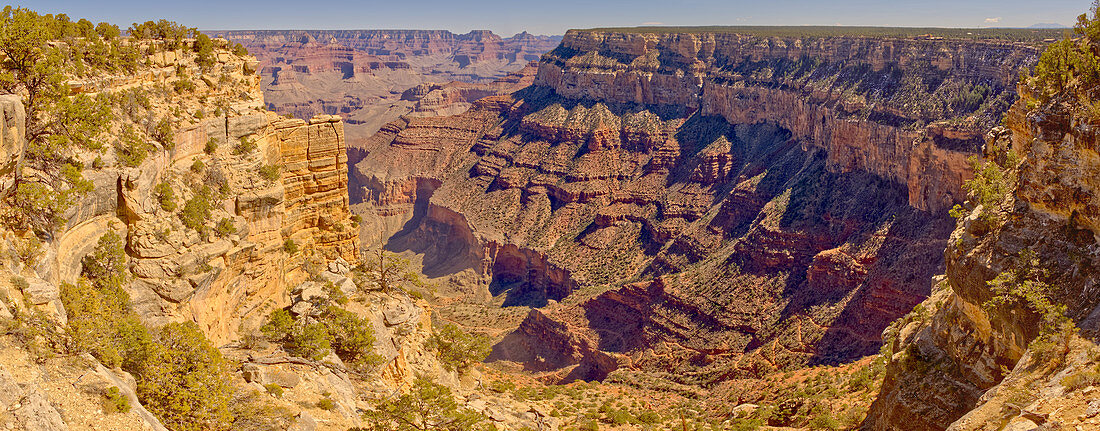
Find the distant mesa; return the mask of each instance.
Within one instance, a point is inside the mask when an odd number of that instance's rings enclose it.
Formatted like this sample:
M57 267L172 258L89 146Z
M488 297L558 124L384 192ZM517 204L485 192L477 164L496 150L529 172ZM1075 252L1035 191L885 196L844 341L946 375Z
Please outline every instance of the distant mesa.
M1060 24L1056 23L1036 23L1025 28L1034 29L1066 29L1070 27Z

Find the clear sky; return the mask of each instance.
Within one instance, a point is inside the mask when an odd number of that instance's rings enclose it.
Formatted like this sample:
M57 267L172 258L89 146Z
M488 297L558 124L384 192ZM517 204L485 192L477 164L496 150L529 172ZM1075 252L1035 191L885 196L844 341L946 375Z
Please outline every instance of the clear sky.
M610 0L347 0L343 1L235 0L9 0L42 13L65 13L74 19L87 18L94 22L107 21L125 28L131 23L164 18L205 30L238 29L441 29L464 32L474 29L489 29L506 37L524 30L537 34L562 34L568 28L655 25L846 25L944 27L1023 27L1038 23L1059 23L1071 27L1077 16L1091 8L1091 0L683 0Z

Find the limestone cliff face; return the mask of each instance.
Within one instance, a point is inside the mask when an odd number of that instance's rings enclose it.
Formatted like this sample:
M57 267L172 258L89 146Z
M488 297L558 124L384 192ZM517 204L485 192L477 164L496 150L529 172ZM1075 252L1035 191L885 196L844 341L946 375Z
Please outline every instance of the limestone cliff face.
M919 209L940 210L962 199L959 190L966 173L965 157L977 150L983 134L1015 98L1013 86L1020 68L1034 63L1040 51L1035 47L1010 43L861 38L785 38L715 33L654 34L587 31L571 31L541 64L536 84L550 87L564 97L607 102L686 106L708 115L720 115L735 125L771 121L791 131L802 143L827 149L830 171L867 171L907 186L911 205ZM964 97L975 86L984 86L988 99L966 106L955 97ZM958 119L950 124L929 124L947 118ZM919 99L923 97L944 99L941 104ZM927 86L924 96L916 86Z
M1023 429L1045 424L1056 428L1095 427L1095 412L1077 415L1089 401L1088 392L1075 391L1063 378L1095 368L1095 357L1088 353L1094 344L1069 336L1058 337L1051 348L1032 343L1040 333L1040 317L1034 310L1019 304L1007 311L982 306L997 294L987 283L1002 272L1018 269L1027 253L1042 266L1045 281L1052 285L1051 302L1063 305L1085 339L1094 340L1100 325L1094 271L1100 260L1096 252L1096 223L1097 199L1095 154L1096 128L1089 119L1074 112L1074 101L1056 100L1029 111L1021 101L1013 107L1007 118L1008 129L995 129L989 136L989 148L1014 149L1024 160L1013 170L1018 177L1015 187L1001 207L1009 210L991 226L979 220L980 206L960 220L948 243L943 293L925 303L923 315L902 325L890 345L893 357L888 369L887 378L864 426L869 429L991 429L1003 423Z
M195 64L189 50L156 52L147 67L132 75L96 77L81 80L79 90L125 96L168 80L169 84L186 79L196 83L206 96L168 92L168 100L156 101L192 112L220 113L172 122L173 142L169 145L156 144L139 166L112 165L84 172L95 187L66 214L67 222L49 247L37 276L52 284L74 281L80 274L81 259L109 229L125 237L134 281L128 286L136 311L151 325L182 320L194 320L217 345L234 339L239 329L252 330L272 309L289 305L288 289L308 277L307 268L341 257L349 262L358 262L358 236L348 211L346 146L340 117L324 116L307 121L286 119L265 110L254 58L230 55L221 39L216 56L217 72L225 76L212 78ZM203 233L182 226L178 212L187 201L198 196L205 185L213 207ZM21 131L21 120L16 109L6 109L3 139L5 152L13 131ZM165 210L155 186L165 184L174 191L173 211ZM226 222L232 232L213 234L216 224ZM284 250L288 239L300 250L291 256ZM237 151L244 141L254 145L255 150ZM258 172L265 167L277 175L265 178ZM108 164L114 161L114 152L102 154ZM161 106L152 106L149 116L155 118Z
M245 139L255 139L260 150L254 157L215 159L225 161L224 170L240 193L226 202L223 210L234 218L239 233L208 242L196 236L164 237L159 233L165 229L172 230L172 223L158 218L158 203L147 200L147 206L124 205L123 211L130 215L130 248L135 252L135 305L143 316L155 322L183 319L195 320L216 343L233 339L239 329L254 327L273 309L289 305L288 289L310 277L306 267L341 258L349 262L358 262L358 235L349 218L347 192L346 155L341 123L339 117L319 117L309 121L283 119L272 114L249 114L247 120L231 117L229 121L243 124L235 130ZM266 181L255 176L255 171L266 164L282 168L278 181ZM123 202L141 201L141 186L122 187ZM289 240L301 250L288 256L283 244ZM165 175L171 175L171 165L165 168Z

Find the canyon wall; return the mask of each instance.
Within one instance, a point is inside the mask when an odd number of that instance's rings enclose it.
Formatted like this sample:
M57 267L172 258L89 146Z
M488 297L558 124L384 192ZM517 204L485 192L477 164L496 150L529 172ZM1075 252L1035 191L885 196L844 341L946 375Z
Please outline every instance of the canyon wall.
M1096 126L1090 116L1077 109L1077 100L1059 96L1047 103L1036 103L1033 99L1017 102L1006 117L1006 127L994 128L988 136L989 155L1016 181L993 209L971 202L950 238L946 252L946 277L939 292L891 330L885 350L890 359L883 388L864 425L866 429L935 429L980 430L1004 426L1022 429L1045 426L1061 429L1092 429L1099 422L1090 406L1093 380L1081 379L1097 367L1094 342L1100 328L1094 271L1100 261L1095 250L1099 230L1095 221L1097 206ZM997 290L995 279L1004 279L1005 274L1018 274L1009 291ZM1051 309L1070 318L1063 326L1044 313ZM1014 151L1020 158L1018 166L1005 157L1006 151ZM1010 298L998 307L994 298Z
M520 71L560 42L559 36L539 36L523 33L504 38L487 31L473 31L464 35L442 30L264 30L220 32L223 36L242 44L258 59L262 85L268 109L307 119L319 114L341 115L346 121L348 141L356 148L384 124L410 112L452 114L464 111L475 98L502 92L490 86L495 79L509 79L507 74ZM448 90L438 95L429 95L424 86L470 87L465 84L486 84L490 87L475 86L471 89ZM428 96L423 104L411 96Z
M272 309L289 305L289 289L309 277L309 267L339 258L351 263L358 262L358 228L351 222L347 194L346 146L340 117L320 116L309 121L286 119L265 110L255 59L228 54L225 40L217 40L215 69L200 69L188 49L155 53L147 68L130 75L86 77L77 90L127 100L166 97L162 105L151 105L145 116L156 119L174 105L189 113L204 113L170 122L172 142L155 144L138 166L128 166L117 159L114 151L82 153L85 166L93 166L93 158L107 166L87 169L84 175L94 187L75 202L31 279L54 285L75 281L81 275L81 260L105 233L113 231L125 238L133 279L127 287L136 311L150 325L186 320L195 321L215 343L222 344L236 338L239 331L255 329ZM199 231L185 227L177 210L202 194L210 199L210 214ZM5 110L4 152L10 142L22 145L21 104L16 97L14 106ZM148 89L176 84L187 80L205 95L201 98L186 91L153 93ZM162 198L157 185L171 188L174 198ZM292 240L300 251L288 254L285 243ZM276 175L265 177L259 173L266 168Z
M960 186L966 175L965 157L980 149L982 135L1000 119L998 115L1010 105L1019 69L1035 62L1040 49L1020 43L862 38L772 38L733 34L655 34L571 31L541 65L535 84L551 87L563 97L607 102L686 106L740 125L769 120L791 131L802 143L827 149L829 169L836 171L862 170L908 186L910 204L918 209L939 210L961 199ZM983 86L985 93L969 106L959 106L975 86ZM884 78L877 83L866 80L871 76ZM798 75L810 68L809 77ZM932 124L949 118L956 121Z
M933 275L944 270L943 252L952 224L945 210L963 199L962 182L971 176L965 158L981 152L984 134L1014 102L1016 73L1037 61L1039 47L1009 42L858 37L768 37L727 33L644 33L628 31L570 31L560 46L543 57L533 86L506 96L482 98L467 112L450 117L401 119L386 125L362 147L362 159L351 172L351 196L391 234L387 247L424 253L425 273L453 281L461 297L539 308L498 346L494 359L516 361L532 369L545 369L530 348L548 345L573 345L560 363L562 378L601 378L610 374L648 373L684 383L699 384L809 364L845 361L878 351L881 331L930 294ZM491 252L506 249L524 250L520 259ZM561 340L559 324L570 327L570 340ZM571 282L548 282L566 275Z

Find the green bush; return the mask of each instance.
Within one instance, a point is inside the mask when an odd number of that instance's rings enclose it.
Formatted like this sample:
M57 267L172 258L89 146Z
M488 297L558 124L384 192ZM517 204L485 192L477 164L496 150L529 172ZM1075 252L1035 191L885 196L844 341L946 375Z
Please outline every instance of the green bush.
M214 154L218 148L218 144L214 138L210 138L207 142L204 147L204 153L210 155Z
M284 241L283 250L287 253L292 255L298 253L298 247L296 243L291 239L289 238Z
M283 309L273 312L260 330L265 337L276 342L281 342L291 353L314 360L320 360L333 351L346 363L360 366L370 366L378 364L382 358L373 352L373 346L375 341L373 329L369 320L360 317L349 311L333 306L326 306L316 322L309 323L291 316L287 310Z
M260 329L261 333L270 340L279 342L287 340L291 333L295 322L287 309L278 309L269 316L267 321Z
M62 226L67 220L61 215L73 206L74 200L70 193L63 191L58 191L48 185L33 181L22 181L17 186L15 192L7 202L13 210L6 214L4 222L10 227L17 229L32 229L38 232L52 232Z
M165 148L170 149L174 147L174 132L171 123L167 117L162 117L152 129L150 136L156 141L162 144Z
M196 158L190 168L191 171L195 173L200 173L205 169L205 165L201 160L197 159Z
M109 414L114 413L127 413L130 409L130 404L128 398L120 392L119 388L115 386L108 387L103 395L103 408L105 412Z
M23 291L29 288L29 283L24 277L20 276L11 276L10 281L14 287L18 290Z
M454 371L464 371L474 364L483 361L491 351L491 340L484 335L467 333L454 324L446 324L440 328L425 341L425 348L435 352L446 369Z
M235 155L244 155L249 154L256 150L257 146L256 142L246 137L241 137L238 143L234 146L233 153Z
M236 43L233 47L233 53L238 56L245 56L249 55L248 51L247 50L242 44L238 43Z
M980 216L983 222L992 225L1000 216L1000 206L1014 189L1016 181L1016 170L1019 160L1014 150L1006 149L1003 154L994 153L990 160L984 160L972 155L968 160L975 177L964 183L964 189L982 205ZM952 215L957 217L962 215L961 207L958 211L953 209ZM1003 158L1004 167L996 161Z
M434 383L424 378L418 378L409 393L384 400L375 406L374 410L367 411L362 415L368 426L359 430L378 431L414 431L430 429L440 431L485 431L493 429L484 416L467 408L458 406L449 388Z
M222 218L216 225L214 229L215 234L220 237L225 237L229 235L235 234L237 230L231 218Z
M280 168L276 165L265 165L260 168L258 174L259 172L260 177L267 181L272 182L277 181L280 177Z
M286 346L292 353L315 361L323 359L330 352L332 347L329 334L324 325L320 323L311 323L302 325L296 325L293 330Z
M358 365L370 366L378 364L382 359L373 352L375 339L372 325L368 319L361 318L353 313L335 306L328 306L323 312L319 320L328 334L327 339L331 340L331 346L334 352L345 362Z
M194 52L196 53L196 62L202 69L207 70L213 66L215 62L215 58L213 54L214 48L213 42L211 40L207 35L199 33L197 36L192 47Z
M340 305L346 305L349 301L349 299L345 293L333 283L330 281L326 281L323 287L324 292L325 292L328 299Z
M160 419L169 429L186 431L211 430L226 430L230 428L231 418L229 411L230 390L227 371L222 357L193 322L167 324L154 332L155 341L145 353L145 358L136 368L135 374L138 380L137 391L142 403Z
M317 402L317 407L323 410L329 411L333 410L337 407L335 403L332 399L325 397L327 398L323 398Z
M268 393L277 398L281 398L284 393L284 389L279 385L274 383L264 384L264 387L267 392Z
M183 209L178 216L187 228L202 232L206 231L206 224L210 219L213 207L211 192L208 186L204 185L200 191L193 197L186 202Z
M91 281L96 288L121 288L128 279L127 256L125 250L125 243L122 237L114 231L109 231L101 236L96 245L90 253L82 258L82 275Z
M116 145L116 151L118 158L125 166L134 167L139 166L147 156L150 150L149 144L142 139L137 134L132 127L127 126L124 131L122 136Z
M173 212L176 210L177 206L175 199L175 194L173 188L166 182L160 182L154 188L154 193L158 201L159 205L164 211Z

